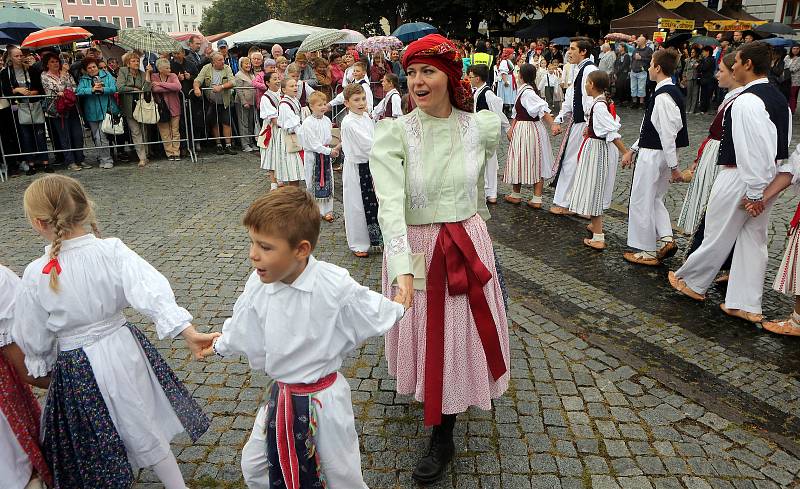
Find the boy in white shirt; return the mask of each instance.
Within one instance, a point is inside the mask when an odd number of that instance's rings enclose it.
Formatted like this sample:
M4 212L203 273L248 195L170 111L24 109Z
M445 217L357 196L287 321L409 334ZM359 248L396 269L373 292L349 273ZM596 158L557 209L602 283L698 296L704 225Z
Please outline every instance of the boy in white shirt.
M375 194L368 162L373 143L374 123L367 111L364 88L360 84L354 83L347 86L342 94L348 111L341 124L342 148L344 155L344 166L342 180L346 235L349 247L357 257L368 257L369 246L382 246L382 237L378 221L378 203Z
M332 122L325 114L327 101L327 97L324 93L317 91L309 95L309 105L312 115L303 121L299 134L299 138L304 150L304 160L305 178L308 192L315 197L320 208L320 212L326 222L334 221L333 212L334 191L333 172L331 162L332 158L338 157L341 144L333 144L332 129Z
M271 192L252 203L243 220L250 238L249 256L254 269L234 307L233 316L225 321L221 336L202 355L245 355L252 369L263 371L274 381L267 404L259 409L251 436L242 450L242 468L246 484L252 489L324 487L331 489L368 489L362 477L358 437L355 429L349 383L338 371L345 357L369 337L385 334L403 315L404 307L355 282L346 270L335 265L317 260L312 256L320 231L319 207L305 190L287 186Z
M350 84L356 84L360 85L365 93L366 106L366 110L368 114L372 112L374 103L372 91L370 87L370 83L367 77L367 71L366 64L362 62L356 62L353 66L353 77L354 81ZM344 95L344 90L328 103L329 110L332 107L345 104L346 99Z

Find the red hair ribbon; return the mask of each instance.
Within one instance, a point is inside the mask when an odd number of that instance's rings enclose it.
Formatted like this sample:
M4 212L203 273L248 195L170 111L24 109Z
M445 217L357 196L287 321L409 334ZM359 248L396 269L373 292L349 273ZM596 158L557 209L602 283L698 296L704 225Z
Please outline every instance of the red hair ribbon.
M42 271L43 274L50 274L53 268L55 268L57 275L61 275L62 269L59 262L57 258L52 258L45 266Z

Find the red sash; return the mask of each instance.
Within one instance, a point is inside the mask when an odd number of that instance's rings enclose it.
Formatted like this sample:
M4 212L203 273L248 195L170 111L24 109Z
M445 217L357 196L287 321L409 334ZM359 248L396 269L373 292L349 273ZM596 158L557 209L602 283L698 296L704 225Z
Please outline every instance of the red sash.
M441 424L444 372L444 342L445 294L456 295L468 294L469 304L482 344L492 378L496 381L507 372L496 325L482 287L491 280L492 274L481 261L470 238L461 222L442 224L438 236L429 268L426 287L427 299L425 373L424 398L424 418L426 426Z
M295 447L294 418L292 396L308 395L320 392L332 386L337 379L338 372L334 372L312 384L286 384L278 381L279 394L277 398L276 417L277 449L281 469L287 489L300 489L299 474L299 464Z
M793 229L797 228L798 224L800 224L800 202L798 202L798 205L795 213L790 223L790 234Z

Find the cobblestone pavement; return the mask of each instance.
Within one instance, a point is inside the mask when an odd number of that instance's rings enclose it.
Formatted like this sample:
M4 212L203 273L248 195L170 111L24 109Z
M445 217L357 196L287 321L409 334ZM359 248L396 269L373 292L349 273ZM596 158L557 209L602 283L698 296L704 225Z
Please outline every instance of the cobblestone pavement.
M800 380L800 342L767 334L723 316L716 307L721 293L715 292L706 306L698 306L671 293L666 283L666 268L642 270L620 260L625 238L624 207L608 216L609 250L601 254L580 247L584 221L502 204L492 208L490 227L510 290L512 384L491 413L473 409L458 418L457 432L458 458L441 488L755 488L800 487ZM144 171L128 166L76 173L97 200L101 231L124 240L170 279L180 303L194 313L199 329L220 329L248 275L247 237L239 222L247 205L266 188L254 155L204 158L198 164L158 162ZM156 345L213 419L211 430L194 446L182 435L173 445L190 488L242 488L238 454L246 440L268 379L237 359L194 362L181 341L156 341ZM426 442L420 404L396 394L384 360L382 338L368 341L349 358L343 371L351 382L366 481L372 489L415 487L409 475ZM30 177L20 177L0 186L0 262L21 273L25 264L40 254L43 243L36 238L22 215L21 195ZM337 221L324 225L316 256L348 268L356 280L380 290L380 256L358 259L349 254L344 234L340 200L336 202ZM789 195L776 208L775 235L795 208ZM776 294L764 295L770 314L786 314L790 303ZM150 471L141 472L137 489L161 487ZM679 207L685 187L676 185L669 192L669 210ZM629 185L621 175L615 202L624 206ZM708 121L692 119L692 142L697 141ZM152 325L132 311L130 318L152 336ZM772 268L783 247L775 238L770 248ZM632 126L633 114L622 111L623 120ZM628 145L632 142L630 126L624 133Z

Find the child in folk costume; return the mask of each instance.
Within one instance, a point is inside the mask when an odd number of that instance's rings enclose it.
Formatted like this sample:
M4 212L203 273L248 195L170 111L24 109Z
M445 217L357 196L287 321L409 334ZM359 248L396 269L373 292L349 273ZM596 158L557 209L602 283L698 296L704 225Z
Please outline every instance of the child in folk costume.
M265 372L273 381L267 403L259 408L251 435L242 450L241 464L246 484L251 489L326 487L330 489L368 489L362 477L358 438L355 428L349 383L338 371L347 355L368 338L384 334L404 315L404 307L356 283L345 269L316 259L312 256L320 231L319 207L307 192L292 187L284 187L255 200L243 220L251 241L249 255L254 269L235 305L232 317L224 322L221 335L203 355L210 355L213 351L222 356L246 355L252 369Z
M360 85L365 93L366 108L367 114L371 114L373 110L374 104L373 94L371 89L369 80L367 77L367 70L365 62L356 62L353 66L353 75L354 81L351 83ZM329 107L333 107L342 105L346 105L346 99L343 91L328 103Z
M31 263L25 270L17 299L12 336L25 355L25 364L32 378L51 378L43 418L43 450L48 463L54 468L55 488L129 487L133 484L135 467L151 467L167 489L186 489L184 481L169 442L185 429L194 442L209 428L209 420L146 336L126 320L122 310L131 307L153 319L160 339L183 336L192 352L197 355L217 336L195 332L190 313L177 305L168 280L117 238L98 239L92 203L77 180L60 175L49 175L34 181L24 193L24 209L35 231L53 243L45 248L45 255ZM85 231L90 224L95 234Z
M2 474L3 487L7 489L44 489L43 482L52 487L52 475L39 446L41 409L38 400L26 382L30 382L42 388L47 388L47 379L33 379L28 375L24 363L24 356L12 337L12 326L14 315L14 302L21 285L20 279L10 270L0 264L0 474Z
M677 223L688 234L694 233L697 229L707 204L712 187L720 168L717 163L722 135L722 127L726 109L739 94L743 90L743 86L734 79L732 69L735 62L735 53L730 53L721 60L716 76L720 87L728 90L709 129L708 135L699 148L697 157L691 168L691 179Z
M764 329L777 334L793 336L800 336L800 233L798 229L800 225L800 201L789 225L789 237L783 258L774 280L773 289L786 295L795 296L795 305L789 318L779 321L765 321L761 323ZM787 186L795 185L795 192L800 191L800 144L790 156L788 165L781 168L774 180L764 189L763 202L772 202ZM745 206L752 217L758 217L758 210L752 202Z
M613 104L608 102L604 94L610 88L610 79L604 71L596 70L588 75L585 84L585 93L593 98L593 103L589 106L585 138L578 157L578 164L571 194L569 210L578 214L591 216L591 223L588 227L593 237L582 240L585 245L597 250L602 250L606 247L603 230L603 213L610 205L614 184L619 155L625 153L626 149L618 132L621 126Z
M791 138L791 114L784 97L766 78L770 68L770 46L762 42L745 43L736 53L736 77L745 87L725 111L718 164L722 166L712 188L705 216L705 226L703 240L698 249L689 256L681 268L669 274L669 284L679 292L698 301L705 301L705 293L733 248L733 254L725 301L720 307L726 314L755 323L763 321L761 301L768 257L767 251L769 214L773 203L764 199L765 189L776 179L776 174L790 171L784 165L789 156L789 142Z
M348 112L341 124L342 148L344 155L344 166L342 179L346 234L349 247L357 257L368 257L369 246L382 246L382 238L378 221L378 202L375 194L372 177L369 166L369 154L372 148L375 123L370 117L366 107L365 92L361 84L355 83L346 86L343 95Z
M546 102L553 112L559 113L561 109L561 103L563 99L563 91L560 84L560 73L557 63L553 62L546 66L546 61L543 69L544 74L538 86L539 93L544 95Z
M385 95L379 104L371 111L373 120L377 121L386 118L396 118L403 115L402 106L402 99L399 90L400 83L398 76L392 73L387 73L383 78L381 83L385 92Z
M297 139L297 134L302 124L300 104L296 97L297 93L297 81L291 77L287 77L280 83L283 95L279 104L277 122L278 130L271 135L274 140L271 144L277 145L273 154L277 158L273 161L277 181L290 185L299 186L299 181L304 178L304 172L302 148Z
M304 120L300 133L300 138L304 151L304 158L305 178L308 190L317 200L322 218L328 222L333 222L334 185L331 161L339 155L341 144L332 145L332 121L325 115L327 100L327 96L321 92L314 92L309 98L309 104L312 114Z
M315 90L305 81L301 79L301 69L297 64L291 63L287 68L287 74L297 82L297 93L295 96L301 108L304 109L308 107L308 98Z
M569 49L567 53L570 65L565 65L564 77L566 92L560 113L554 119L555 123L552 127L552 134L556 135L562 132L562 124L568 123L559 153L556 159L557 173L551 185L555 185L553 203L548 212L557 215L565 215L570 214L569 210L570 200L580 147L583 142L583 135L586 124L584 107L593 99L584 93L584 85L586 77L597 68L589 58L593 43L587 38L573 38L570 43Z
M670 50L659 50L653 55L649 69L649 78L658 83L645 111L639 138L621 160L624 169L633 165L633 153L637 153L630 200L627 245L640 251L623 253L624 259L632 263L648 266L657 266L665 259L676 254L677 247L674 241L671 221L663 200L671 182L682 182L682 176L678 166L677 150L689 145L683 95L671 78L677 66L677 55Z
M513 53L512 49L510 53L507 47L497 65L497 75L495 78L495 92L503 101L505 113L510 114L516 99L517 95L516 78L514 74L515 70L514 66L509 58Z
M261 131L257 140L257 143L260 149L261 165L261 169L266 170L270 181L270 190L277 188L276 170L276 163L281 157L279 145L275 144L276 138L273 137L278 130L277 121L279 113L280 102L282 97L281 90L281 82L277 72L273 72L268 75L267 84L267 88L260 100L260 116L263 122Z
M530 64L524 64L520 69L520 86L512 113L513 119L507 136L510 142L504 176L504 182L512 185L512 193L505 196L506 201L513 204L520 204L523 197L520 192L522 185L534 185L533 197L527 203L530 208L541 209L544 180L554 176L553 158L548 129L553 120L546 102L539 96L532 85L535 79L536 68Z
M503 110L503 105L502 100L496 95L492 91L486 82L489 71L487 65L471 65L468 69L468 77L473 91L474 111L489 110L497 114L501 121L501 133L507 132L510 126L509 122ZM498 169L499 165L496 150L486 163L484 177L484 187L486 202L489 204L496 204L497 200L497 189Z

